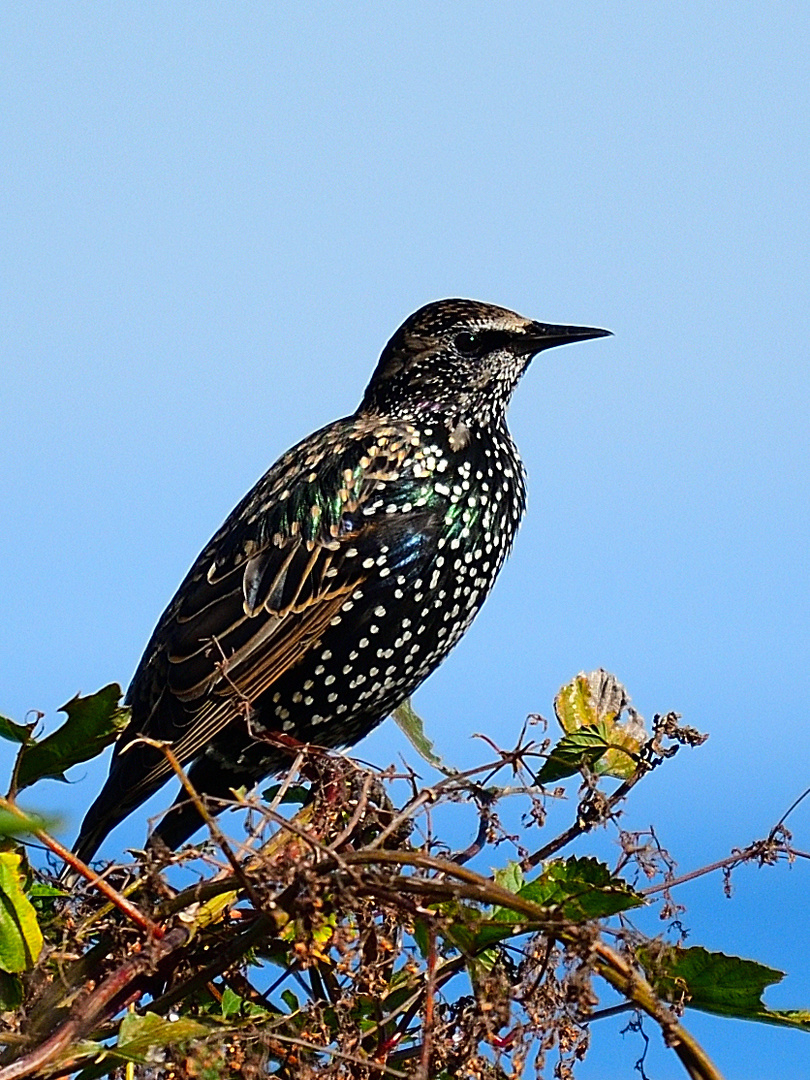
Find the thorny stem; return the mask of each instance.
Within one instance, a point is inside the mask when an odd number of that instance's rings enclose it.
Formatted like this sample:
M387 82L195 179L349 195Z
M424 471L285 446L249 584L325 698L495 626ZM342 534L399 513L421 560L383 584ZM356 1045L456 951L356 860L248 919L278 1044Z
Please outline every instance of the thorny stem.
M422 1028L423 1036L420 1065L420 1080L430 1080L430 1059L434 1020L435 981L437 962L437 946L435 925L428 928L428 949L425 994L424 1015Z

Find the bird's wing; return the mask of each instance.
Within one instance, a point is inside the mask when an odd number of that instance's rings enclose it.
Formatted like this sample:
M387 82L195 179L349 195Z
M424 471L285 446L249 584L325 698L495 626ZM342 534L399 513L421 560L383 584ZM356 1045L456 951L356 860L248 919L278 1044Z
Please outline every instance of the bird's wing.
M134 720L116 747L116 757L125 753L127 743L141 734L168 741L181 764L191 761L229 722L250 715L250 705L316 644L349 597L377 571L369 552L379 553L378 531L384 522L390 561L404 563L416 555L439 518L435 511L422 507L394 515L383 512L383 490L399 472L412 438L412 429L392 428L389 435L369 434L359 421L345 431L328 456L319 457L316 448L323 437L320 432L281 460L246 497L198 558L160 622L133 681L129 694ZM161 760L139 778L127 797L144 797L172 773L168 761ZM401 501L407 496L407 486L396 485ZM166 695L177 700L167 709Z

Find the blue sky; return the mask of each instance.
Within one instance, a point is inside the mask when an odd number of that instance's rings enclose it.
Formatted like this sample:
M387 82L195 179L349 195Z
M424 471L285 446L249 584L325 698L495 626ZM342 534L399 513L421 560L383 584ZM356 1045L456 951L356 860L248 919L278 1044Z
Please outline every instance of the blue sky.
M355 407L382 346L403 317L427 300L456 294L494 301L541 320L611 327L615 338L542 354L518 389L510 420L529 472L529 511L514 554L470 635L415 699L444 754L463 765L481 756L469 732L487 730L508 745L528 711L549 713L555 689L578 671L605 665L627 684L642 714L675 709L712 737L700 751L684 751L634 793L625 823L655 828L686 871L763 835L810 781L810 733L804 696L808 660L808 244L810 11L805 4L565 3L130 4L3 5L0 9L0 181L3 190L0 589L0 711L22 720L28 709L54 710L75 693L129 678L155 621L192 559L243 492L295 439ZM692 942L756 958L790 973L766 998L773 1007L810 1006L807 864L740 871L729 902L716 878L683 888ZM803 1034L688 1015L688 1024L730 1078L805 1074L809 1042ZM640 1047L611 1020L594 1031L595 1050L581 1077L630 1077ZM104 771L88 766L75 786L48 789L71 836ZM364 743L363 754L384 765L402 745L391 724ZM790 817L797 848L810 849L810 804ZM680 1075L653 1033L651 1077ZM145 817L136 818L106 851L142 840Z

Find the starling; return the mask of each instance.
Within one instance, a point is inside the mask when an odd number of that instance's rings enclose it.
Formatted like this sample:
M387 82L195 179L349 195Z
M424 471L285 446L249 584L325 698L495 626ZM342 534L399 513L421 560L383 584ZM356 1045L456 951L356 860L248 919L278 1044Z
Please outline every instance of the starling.
M536 323L498 306L462 299L432 302L410 316L387 343L357 411L319 430L288 451L243 498L194 563L154 630L126 696L132 718L115 746L109 777L85 818L73 850L87 862L110 830L172 777L172 769L159 749L137 741L140 735L168 743L215 814L234 789L252 785L289 764L289 755L271 735L330 748L354 745L421 684L461 638L487 596L510 549L525 507L524 469L504 416L512 393L533 356L550 347L607 335L607 330ZM173 849L185 842L202 822L182 792L153 833Z

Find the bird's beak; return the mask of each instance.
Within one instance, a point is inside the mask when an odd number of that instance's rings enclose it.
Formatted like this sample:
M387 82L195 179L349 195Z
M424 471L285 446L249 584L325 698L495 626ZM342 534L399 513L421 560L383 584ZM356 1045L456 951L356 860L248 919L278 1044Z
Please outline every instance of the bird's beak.
M534 322L527 325L524 332L516 341L517 349L522 353L532 355L549 348L570 343L606 336L613 336L611 331L599 328L546 324Z

